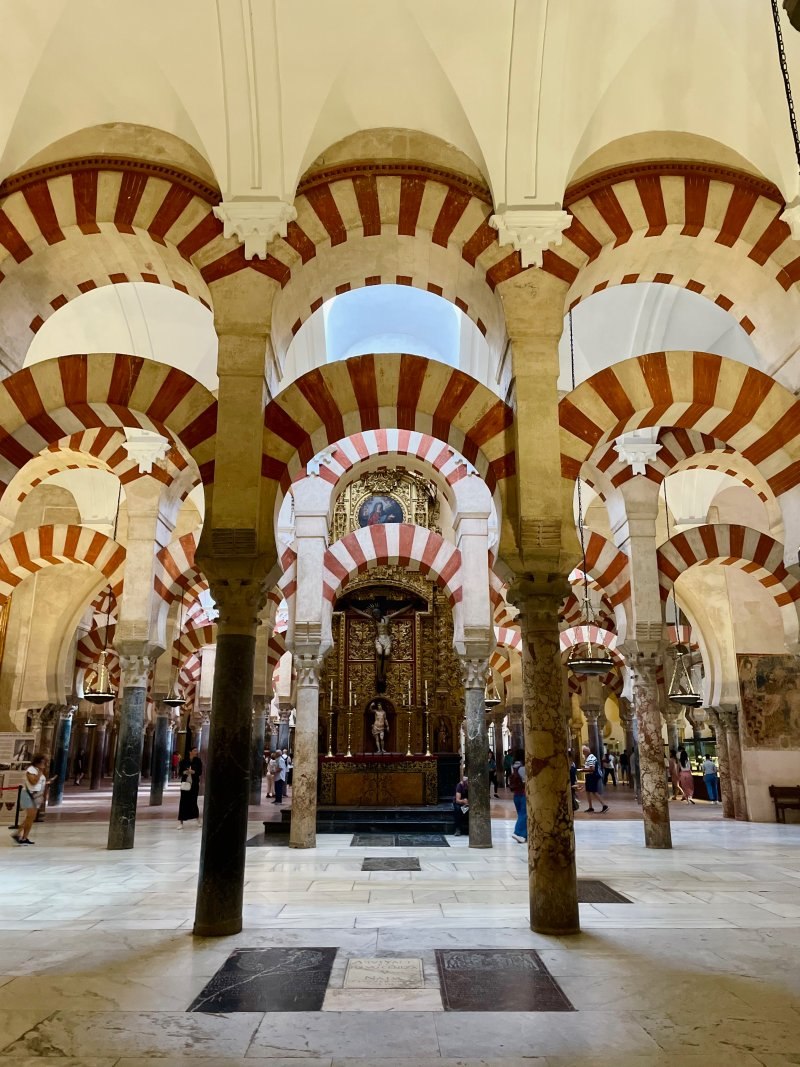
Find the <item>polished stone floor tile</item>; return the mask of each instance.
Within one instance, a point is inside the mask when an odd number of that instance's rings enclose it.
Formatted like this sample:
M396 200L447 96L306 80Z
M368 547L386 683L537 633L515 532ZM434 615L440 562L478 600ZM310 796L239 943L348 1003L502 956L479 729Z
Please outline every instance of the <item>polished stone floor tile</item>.
M455 1012L505 1011L510 1012L554 1012L574 1010L572 1006L535 951L528 949L497 950L485 949L444 950L438 949L436 956L445 1010Z
M434 1020L442 1012L387 1012L377 1021L373 1012L343 1011L305 1013L301 1020L292 1014L272 1013L266 1015L258 1029L248 1051L248 1056L334 1056L380 1064L381 1059L395 1057L410 1061L424 1053L431 1064L436 1064L440 1055Z
M245 1012L305 1012L321 1010L337 948L252 948L236 950L188 1008L190 1012L218 1013Z
M423 967L421 958L362 958L348 959L343 984L345 988L364 989L397 989L418 988L423 986Z

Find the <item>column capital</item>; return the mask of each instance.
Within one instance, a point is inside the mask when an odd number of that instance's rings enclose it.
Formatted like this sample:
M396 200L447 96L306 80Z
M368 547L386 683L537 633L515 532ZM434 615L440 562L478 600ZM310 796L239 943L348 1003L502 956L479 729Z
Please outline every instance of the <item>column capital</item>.
M601 707L594 705L581 705L581 710L587 723L597 723L601 714Z
M246 259L267 259L267 245L278 236L286 237L288 223L297 218L296 208L290 203L278 198L271 197L248 200L225 200L213 208L213 212L217 219L223 222L223 234L225 238L235 237L244 243L244 254Z
M550 630L557 619L562 603L572 590L566 577L560 575L548 580L536 580L533 576L525 575L512 580L507 592L507 600L519 610L521 625L528 630Z
M714 707L721 724L724 729L738 735L740 731L739 714L739 709L737 704L721 704Z
M259 624L259 616L265 605L267 597L266 580L262 578L248 577L218 577L209 577L211 592L218 609L217 625L219 634L253 635Z
M265 713L269 704L269 700L267 696L263 694L254 694L252 700L253 715L260 715Z
M319 654L319 649L306 648L294 654L294 662L297 672L297 688L318 688L323 659Z
M121 685L123 689L132 688L146 688L150 671L152 667L154 657L143 649L137 651L131 650L126 653L120 650L119 657L121 676Z
M490 216L489 225L498 231L499 245L510 245L521 254L522 267L542 266L544 251L551 246L559 246L563 239L563 233L572 223L572 215L558 207L543 207L539 205L528 205L508 209Z
M462 674L462 683L465 689L484 689L486 685L488 666L488 656L465 654L467 655L458 655Z
M668 704L661 709L663 717L668 724L672 726L677 726L683 712L683 707L675 707L669 704Z

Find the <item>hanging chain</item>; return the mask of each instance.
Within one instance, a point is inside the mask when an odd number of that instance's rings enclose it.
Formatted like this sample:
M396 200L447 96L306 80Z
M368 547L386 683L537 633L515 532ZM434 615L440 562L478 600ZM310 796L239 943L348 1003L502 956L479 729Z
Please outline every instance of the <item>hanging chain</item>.
M772 13L776 39L778 55L784 86L786 100L798 168L800 171L800 136L793 102L788 65L784 45L781 27L778 0L771 0Z
M673 581L671 590L675 617L676 637L676 644L680 644L680 617L675 590L675 582ZM667 479L665 478L663 482L665 512L667 535L667 540L671 538L670 516L667 493Z
M577 480L578 518L578 527L582 558L582 570L584 589L584 607L587 618L587 625L591 624L593 616L589 595L589 581L587 572L585 538L583 521L582 489L580 471ZM573 393L576 387L576 380L572 308L569 308L568 315L570 354L571 386Z

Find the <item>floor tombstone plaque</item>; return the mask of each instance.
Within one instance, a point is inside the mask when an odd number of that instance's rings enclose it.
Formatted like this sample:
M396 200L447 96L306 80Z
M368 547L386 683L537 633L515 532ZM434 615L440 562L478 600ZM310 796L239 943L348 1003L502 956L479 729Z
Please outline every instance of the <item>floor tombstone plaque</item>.
M628 904L633 903L630 899L614 890L605 883L598 880L578 879L577 886L578 902L586 904L613 903L623 903Z
M321 1011L337 948L302 948L239 949L233 952L189 1007L187 1011L212 1013Z
M405 858L365 858L362 863L362 872L378 871L421 871L420 862L417 857L409 857Z
M422 988L424 984L422 962L421 958L351 958L348 962L344 982L344 988L367 989L377 989L384 988L391 989Z
M536 952L532 950L496 950L482 949L440 950L435 951L440 981L443 1004L446 1011L529 1012L571 1011L575 1010L547 969Z

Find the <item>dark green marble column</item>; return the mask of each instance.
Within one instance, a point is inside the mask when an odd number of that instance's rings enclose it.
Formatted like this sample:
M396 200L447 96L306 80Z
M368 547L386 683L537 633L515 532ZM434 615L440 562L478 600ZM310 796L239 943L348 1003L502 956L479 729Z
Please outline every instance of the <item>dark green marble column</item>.
M225 936L241 931L250 780L253 683L258 612L265 599L261 583L254 580L211 580L212 592L219 611L207 772L199 877L193 933L198 936Z
M256 806L260 805L261 801L265 740L267 697L262 695L253 697L252 727L251 766L250 789L250 803Z
M121 702L120 723L113 777L112 799L107 848L111 850L132 849L134 842L137 799L143 746L147 679L151 663L147 656L121 655L120 660L123 692Z
M163 792L168 777L169 759L169 715L160 710L155 719L155 726L153 736L153 747L150 794L149 806L160 806L163 802Z
M57 806L61 804L63 797L63 791L68 769L68 761L73 717L75 706L69 706L61 711L56 727L55 752L50 774L57 776L55 781L50 786L48 801L48 806Z
M485 689L488 661L481 658L461 658L465 695L466 765L469 782L469 847L474 848L492 848L490 809L490 789L488 765L488 733L485 708Z

